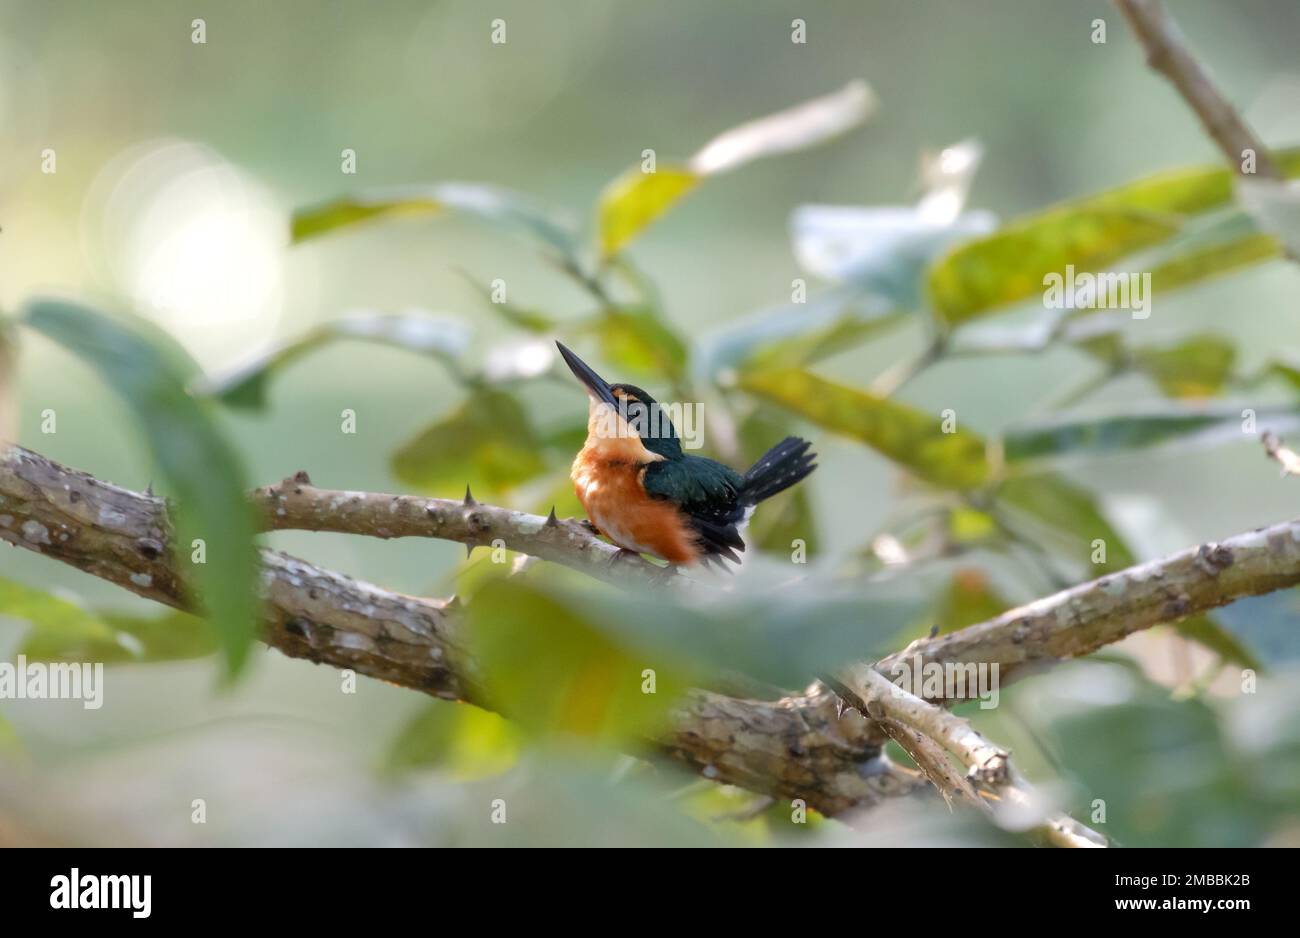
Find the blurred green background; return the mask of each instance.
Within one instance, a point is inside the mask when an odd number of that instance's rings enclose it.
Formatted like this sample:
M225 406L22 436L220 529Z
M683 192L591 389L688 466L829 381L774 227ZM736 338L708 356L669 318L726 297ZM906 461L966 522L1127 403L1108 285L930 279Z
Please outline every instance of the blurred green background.
M0 304L10 310L37 292L71 295L132 308L169 329L211 374L225 372L271 344L351 311L420 309L465 320L477 336L468 357L477 361L502 330L461 269L482 282L504 277L513 302L563 319L587 310L591 301L525 243L454 218L404 220L289 247L288 218L294 208L363 189L425 181L485 181L513 188L586 219L603 185L654 147L662 160L687 157L719 130L865 78L881 102L872 120L843 139L711 180L636 241L630 255L659 284L667 317L688 335L703 335L756 310L788 302L791 279L802 275L791 251L788 217L799 204L905 204L916 198L919 153L975 136L986 149L968 204L1005 218L1169 167L1216 162L1217 154L1169 86L1152 74L1112 6L1091 0L875 3L499 2L328 2L114 3L0 1ZM414 694L364 679L355 697L339 694L339 674L260 651L251 677L230 693L217 693L210 661L113 669L104 709L85 715L77 702L4 704L33 766L82 766L69 798L100 808L126 838L203 843L245 839L256 825L224 808L206 828L188 824L190 798L278 807L277 790L321 801L265 837L355 843L404 828L321 824L320 815L363 801L395 735L425 703ZM318 486L397 491L390 453L462 397L443 368L399 350L343 342L297 361L276 378L267 412L223 416L258 485L307 468ZM1157 554L1294 516L1299 489L1279 479L1251 436L1216 448L1121 455L1072 463L1071 475L1099 493L1142 554ZM154 478L127 413L77 360L29 334L19 362L19 443L132 489ZM1300 141L1300 72L1293 56L1300 6L1263 0L1230 4L1185 0L1173 12L1252 125L1272 146ZM1300 342L1294 322L1300 268L1276 262L1159 300L1145 342L1211 328L1237 341L1244 370ZM899 397L930 413L960 404L963 426L993 435L1085 378L1097 367L1068 347L1037 356L946 363L910 383ZM815 431L822 466L809 488L819 522L817 553L833 557L861 547L897 498L898 470L864 446ZM460 545L279 533L268 544L405 593L430 593L464 556ZM113 607L146 609L121 591L26 552L4 551L3 575ZM818 371L859 386L920 346L919 326L828 360ZM574 388L541 386L531 403L537 414L571 417L586 405ZM1154 395L1146 378L1124 377L1088 401L1099 409ZM0 621L0 651L16 645L24 626ZM507 44L487 42L492 17L507 20ZM789 42L793 16L807 20L807 45ZM358 433L340 434L339 413L356 410ZM207 44L192 44L190 20L206 19ZM340 173L340 152L356 150L357 174ZM1108 21L1107 43L1089 41L1096 17ZM58 433L41 433L41 413L56 410ZM57 152L57 173L40 172L44 149ZM439 790L455 807L472 789Z

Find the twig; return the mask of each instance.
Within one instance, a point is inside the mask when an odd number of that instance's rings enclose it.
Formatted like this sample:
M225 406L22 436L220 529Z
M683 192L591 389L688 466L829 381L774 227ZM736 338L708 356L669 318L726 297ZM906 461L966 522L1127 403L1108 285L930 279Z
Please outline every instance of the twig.
M1114 0L1146 51L1148 65L1166 77L1196 114L1207 133L1237 172L1241 174L1245 150L1255 152L1255 168L1257 175L1277 180L1283 178L1268 152L1220 91L1207 71L1189 50L1180 31L1160 0Z
M1300 475L1300 456L1293 450L1285 446L1280 438L1274 432L1266 431L1260 436L1267 455L1278 462L1282 468L1282 476L1293 475Z
M1055 845L1074 847L1107 845L1102 836L1067 816L1043 814L1036 804L1038 799L1011 763L1009 753L988 741L966 721L914 695L890 681L869 665L858 665L846 672L845 681L866 703L869 713L883 715L879 718L915 732L920 737L955 754L968 769L965 788L956 787L956 782L947 774L937 784L946 795L954 789L974 797L973 785L984 788L999 799L1031 813L1030 828L1039 832ZM937 762L933 744L917 746L929 764Z
M251 496L267 530L299 530L346 533L382 538L422 537L455 541L470 546L497 546L568 566L600 580L618 585L687 586L694 582L676 572L675 568L660 566L599 539L588 527L571 519L559 520L553 511L547 517L479 503L468 490L463 500L322 489L314 487L304 471L277 484L255 490Z

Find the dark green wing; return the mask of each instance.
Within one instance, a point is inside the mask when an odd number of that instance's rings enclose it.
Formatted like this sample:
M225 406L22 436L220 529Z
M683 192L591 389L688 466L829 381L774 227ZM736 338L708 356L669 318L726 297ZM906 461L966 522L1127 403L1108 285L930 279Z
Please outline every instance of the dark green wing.
M647 466L643 479L645 489L651 497L670 501L680 508L697 534L699 544L707 556L718 555L739 563L735 550L744 550L744 543L738 528L746 519L746 508L738 502L745 481L740 474L722 464L710 459L688 455L681 458L654 462Z

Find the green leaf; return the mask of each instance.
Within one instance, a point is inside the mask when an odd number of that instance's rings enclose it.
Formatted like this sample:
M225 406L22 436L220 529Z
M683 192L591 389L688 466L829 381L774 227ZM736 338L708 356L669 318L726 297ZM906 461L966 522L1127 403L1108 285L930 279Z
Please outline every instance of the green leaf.
M1016 475L1004 481L997 490L997 506L1011 511L1018 531L1024 525L1028 533L1037 541L1044 543L1068 557L1081 569L1094 571L1094 575L1120 570L1132 565L1136 560L1124 539L1106 518L1093 494L1057 474L1046 473L1033 475ZM1105 561L1093 564L1094 544L1099 539L1105 544Z
M945 434L940 419L900 403L824 379L798 368L743 373L738 387L786 408L824 428L860 440L932 484L947 488L972 489L984 483L990 474L983 439L963 429Z
M1049 681L1034 682L1024 712L1047 719L1046 733L1077 791L1075 808L1084 818L1099 799L1106 807L1106 833L1125 846L1223 847L1256 845L1283 815L1259 793L1253 774L1275 772L1273 764L1251 766L1227 740L1218 713L1199 699L1173 701L1166 690L1153 685L1132 669L1120 665L1079 662Z
M1177 632L1187 638L1218 654L1226 662L1261 671L1265 666L1233 632L1220 623L1220 616L1196 615L1183 620L1174 626Z
M14 757L20 755L23 750L21 741L12 724L0 713L0 757Z
M851 283L875 296L885 299L892 308L915 310L923 305L924 275L932 262L954 245L988 233L996 227L996 218L989 212L969 212L953 218L932 218L913 206L864 206L802 205L792 215L790 225L794 250L801 268L831 283Z
M1231 273L1249 266L1284 256L1281 244L1274 236L1257 232L1212 244L1200 246L1169 256L1151 269L1151 292L1157 295Z
M801 367L845 350L903 321L905 317L881 300L844 289L836 289L810 300L807 304L793 303L759 312L701 340L701 355L704 373L725 384L734 380L736 373L744 370L786 367Z
M0 578L0 616L30 623L34 627L25 640L24 652L30 657L45 660L59 660L64 649L80 649L92 646L100 649L116 645L116 635L113 629L100 618L89 613L77 604L14 581Z
M610 307L603 310L589 327L599 338L602 356L620 368L640 374L664 375L676 383L685 376L688 352L685 344L657 313L646 307Z
M143 617L110 612L100 613L89 611L76 603L0 577L0 616L28 622L31 626L18 650L31 661L60 662L100 661L106 664L166 661L205 657L220 650L215 635L202 619L173 609L159 616Z
M1102 271L1125 256L1160 244L1180 232L1189 217L1228 205L1232 198L1232 174L1227 168L1203 167L1161 173L1096 195L1070 201L1010 223L993 234L957 247L932 267L929 276L930 295L937 313L952 326L1043 292L1045 275L1064 272L1068 264L1081 271ZM1263 247L1262 242L1253 239L1244 247L1238 244L1219 260L1224 266L1218 270L1204 269L1205 276L1240 265ZM1152 279L1153 288L1168 289L1198 271L1173 261L1170 266ZM1276 154L1288 175L1300 174L1300 150L1291 150Z
M639 166L631 168L609 183L602 192L597 207L601 256L608 257L617 253L700 182L700 177L685 166L665 165L650 173L644 172Z
M1266 662L1274 665L1300 661L1300 631L1296 626L1300 619L1300 589L1291 588L1240 600L1218 611L1215 616L1234 635Z
M300 337L259 356L228 374L204 385L200 390L233 408L263 409L267 401L267 390L270 380L290 364L305 355L331 342L342 340L356 340L391 346L431 356L454 368L470 341L469 329L462 323L451 319L411 314L387 315L372 313L356 313L314 328Z
M392 458L392 471L404 483L431 494L449 496L463 493L467 484L483 493L504 491L535 477L546 469L539 442L522 405L509 393L488 387L478 387L452 413L432 424L400 448Z
M558 325L557 321L543 313L518 307L507 302L494 301L493 288L482 283L464 270L457 268L459 272L473 289L480 294L493 311L508 323L529 332L541 334L554 332Z
M631 590L558 588L542 577L487 582L467 606L474 621L482 621L503 647L508 672L518 681L577 681L580 664L596 654L610 661L609 672L624 676L630 668L636 677L638 695L643 668L655 669L660 694L706 683L709 677L739 674L778 687L805 687L819 672L862 658L887 654L901 628L916 619L929 601L930 584L924 575L839 589L824 581L780 590L769 589L770 567L766 573L741 571L738 591L697 598ZM627 694L626 679L601 676L591 691L603 702L590 708L588 716L616 706L638 720L643 712L656 717L662 709L613 695ZM538 649L559 629L573 630L572 642L591 642L592 652L570 649L568 634L558 638L555 650ZM537 688L503 688L499 691L524 705ZM543 693L541 707L554 696L570 693L560 688ZM526 676L517 673L523 668L546 673ZM569 665L549 665L552 660L571 660ZM483 598L497 596L483 607Z
M513 767L520 756L521 738L517 728L499 715L467 704L438 700L422 705L400 731L386 754L383 767L386 771L397 773L418 769L436 768L449 773L455 779L465 781L497 775Z
M1235 346L1228 339L1212 334L1202 334L1189 337L1171 346L1142 348L1133 352L1133 363L1138 370L1150 376L1166 396L1176 398L1199 398L1218 394L1232 377L1236 356Z
M245 497L246 486L240 462L218 427L210 410L184 390L195 367L162 335L152 335L139 320L113 321L86 307L66 302L39 300L27 305L25 323L84 359L128 403L137 416L153 457L177 503L176 524L181 566L220 639L229 677L234 677L245 663L259 619L260 602L255 592L258 563L253 512ZM198 538L205 543L206 563L189 565L190 545Z
M1062 416L1013 428L1004 436L1004 452L1008 462L1022 464L1071 456L1089 456L1150 448L1170 443L1203 444L1241 439L1242 408L1196 408L1184 407L1093 417ZM1294 425L1300 412L1293 408L1258 408L1258 419L1274 422L1279 426Z
M569 225L521 195L508 190L483 184L444 183L440 184L397 188L345 196L323 204L295 211L291 224L291 239L297 243L372 220L454 213L477 219L499 227L522 232L541 241L566 258L576 253L576 238Z
M468 641L477 661L481 663L489 697L494 707L532 733L572 735L600 740L625 739L655 730L666 717L669 709L691 684L691 673L658 654L613 638L592 621L578 604L548 594L538 587L512 578L487 584L467 606ZM645 671L653 671L654 693L644 693L649 678Z

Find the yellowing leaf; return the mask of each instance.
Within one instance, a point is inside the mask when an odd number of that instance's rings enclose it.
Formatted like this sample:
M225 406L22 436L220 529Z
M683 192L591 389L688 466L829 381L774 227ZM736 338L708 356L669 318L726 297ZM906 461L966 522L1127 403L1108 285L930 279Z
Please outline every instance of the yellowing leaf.
M960 428L946 434L939 418L900 403L826 380L801 369L784 369L741 374L739 387L787 408L822 427L862 441L927 481L946 488L965 489L975 488L987 480L990 471L982 438Z
M611 182L601 194L598 208L601 252L607 257L616 253L699 183L700 177L687 168L678 166L665 166L652 173L645 173L638 167L632 168Z
M1231 171L1224 167L1203 167L1165 172L1095 195L1069 201L1009 223L993 234L958 246L930 269L929 290L935 311L950 324L958 324L1001 307L1043 292L1043 277L1050 273L1063 274L1068 263L1080 271L1101 271L1125 256L1157 245L1179 232L1190 217L1229 205L1233 196ZM1267 242L1253 237L1235 246L1222 262L1237 266L1258 259ZM1153 273L1153 287L1168 288L1197 275L1197 267L1171 267L1158 277ZM1300 175L1300 149L1275 154L1286 174Z
M462 183L441 184L387 189L344 196L323 204L295 211L291 223L291 240L296 243L375 219L435 215L451 212L477 219L496 226L516 230L542 241L564 256L571 256L575 252L576 240L569 223L517 193L490 185Z

